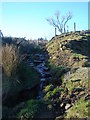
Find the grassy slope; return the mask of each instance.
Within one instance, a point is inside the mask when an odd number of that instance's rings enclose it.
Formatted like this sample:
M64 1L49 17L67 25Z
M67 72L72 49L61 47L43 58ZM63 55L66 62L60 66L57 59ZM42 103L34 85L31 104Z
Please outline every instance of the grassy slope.
M84 40L87 39L88 36L84 35L80 35L79 33L70 33L72 34L68 33L70 34L63 34L59 36L57 36L53 38L52 39L47 45L46 48L47 46L47 50L51 58L49 61L52 63L53 61L56 66L59 65L67 66L72 68L73 67L78 67L78 65L81 66L85 63L88 55L88 42ZM63 47L60 47L61 46Z
M45 97L47 99L52 100L53 97L54 101L57 97L57 99L60 103L62 99L66 100L66 104L68 103L67 100L68 98L70 102L71 100L72 106L70 110L69 110L65 116L65 118L84 118L88 117L88 100L85 101L85 96L88 96L88 92L90 91L88 87L88 79L89 81L88 74L88 68L86 67L90 66L90 63L86 61L89 56L88 51L88 42L84 40L86 40L86 39L90 40L90 37L86 35L81 35L81 34L77 32L75 33L63 34L59 36L54 37L47 45L46 47L50 58L48 61L48 65L49 65L51 69L51 73L53 74L53 80L52 85L54 85L54 88L52 89L47 90L47 88L50 88L51 84L47 86L46 87L44 91ZM71 70L71 74L69 75L68 73L64 73L63 69L67 70ZM54 79L57 79L58 83L56 86ZM59 86L59 81L62 81L62 84L60 85ZM61 66L62 70L57 68ZM72 114L72 110L76 111ZM56 69L53 69L53 65L54 67ZM61 71L63 71L62 75L61 72ZM60 76L63 75L62 77ZM46 94L45 92L46 89ZM61 46L62 44L62 48ZM66 69L67 68L69 69Z

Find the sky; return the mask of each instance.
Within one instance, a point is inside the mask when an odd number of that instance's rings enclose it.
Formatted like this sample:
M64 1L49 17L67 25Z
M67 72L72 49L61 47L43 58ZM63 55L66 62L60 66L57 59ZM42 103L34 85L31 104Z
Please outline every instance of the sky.
M65 14L69 11L71 11L73 16L71 20L69 22L68 20L69 31L73 31L74 27L74 21L76 24L76 30L84 30L88 29L88 2L2 2L0 5L1 8L0 13L1 17L0 28L2 31L4 36L21 37L26 37L26 39L37 39L42 37L43 38L47 38L49 41L54 35L54 31L55 31L54 27L49 24L46 20L47 18L54 17L55 19L55 13L57 10L60 11L60 16L67 15ZM60 34L58 31L57 34Z

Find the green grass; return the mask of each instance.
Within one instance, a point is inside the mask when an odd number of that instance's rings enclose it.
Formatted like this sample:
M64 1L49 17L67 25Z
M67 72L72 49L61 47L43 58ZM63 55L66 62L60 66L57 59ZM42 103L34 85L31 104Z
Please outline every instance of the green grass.
M28 66L27 64L22 63L19 67L18 69L17 76L14 76L10 79L8 79L8 78L4 76L3 79L2 83L3 87L4 88L2 88L6 96L8 97L12 96L12 97L14 101L15 102L20 92L26 89L27 88L32 89L34 87L39 86L40 82L40 79L38 74L33 68ZM32 96L33 92L32 95L30 92L30 97L32 97L35 95Z
M52 98L52 91L48 91L50 92L47 92L46 97L47 101L48 100Z
M20 91L21 90L29 87L30 88L34 87L35 86L40 83L40 81L38 73L31 67L30 67L27 65L23 63L21 64L20 65L18 69L17 76L13 76L11 79L5 78L4 79L2 82L4 91L6 88L10 88L12 93L17 92L15 91Z
M90 101L85 101L82 99L81 99L76 103L75 104L72 108L69 109L67 113L66 118L88 118L88 109L89 103L88 102Z
M43 107L46 107L47 103L45 101L41 100L32 100L34 99L27 101L26 104L25 108L21 109L19 113L18 114L19 119L22 115L25 120L30 119L31 120L36 117L37 117L38 114L41 114L39 113L43 111Z
M49 100L53 98L54 96L59 95L59 96L64 93L65 93L65 89L58 87L54 88L51 92L51 90L48 91L46 95L46 99Z
M18 73L17 73L19 77L19 79L21 83L24 88L29 88L27 87L31 88L40 83L39 74L31 67L26 64L24 64L22 63L19 68Z
M32 120L33 118L37 118L38 115L42 112L43 112L44 109L47 109L48 102L44 101L43 99L39 100L38 100L31 99L27 101L19 104L14 107L15 108L10 108L3 106L2 111L3 120L4 119L8 119L12 118L13 120L13 116L16 120L16 118L21 119L22 116L23 120L28 120L26 119Z
M87 57L81 54L73 53L73 57L76 58L85 58Z
M57 79L58 83L61 83L61 77L64 73L65 72L65 68L62 66L55 66L52 62L52 60L49 60L48 62L50 69L50 71L53 77L53 81L55 79Z
M44 90L44 92L47 92L53 89L55 87L51 84L50 84L46 86Z

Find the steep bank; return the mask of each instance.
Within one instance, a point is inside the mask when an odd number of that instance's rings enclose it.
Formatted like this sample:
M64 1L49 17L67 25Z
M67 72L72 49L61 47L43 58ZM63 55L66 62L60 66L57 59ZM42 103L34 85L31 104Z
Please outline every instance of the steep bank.
M84 34L81 32L76 32L74 33L70 32L72 33L63 34L53 37L50 41L46 46L49 56L49 58L47 62L49 67L50 67L51 73L53 77L52 81L44 90L44 98L51 101L51 104L55 110L55 115L57 119L64 118L88 118L88 110L89 104L88 106L89 98L89 94L90 90L88 86L88 82L90 78L89 78L88 74L90 63L89 58L90 58L88 49L89 50L88 46L90 42L90 35L88 34ZM76 111L72 114L72 110Z

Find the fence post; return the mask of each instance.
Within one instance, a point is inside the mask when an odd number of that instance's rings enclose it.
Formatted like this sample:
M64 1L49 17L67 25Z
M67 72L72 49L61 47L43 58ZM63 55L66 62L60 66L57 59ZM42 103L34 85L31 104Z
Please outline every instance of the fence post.
M74 32L76 32L76 23L74 21Z
M56 35L56 26L55 28L55 37Z

